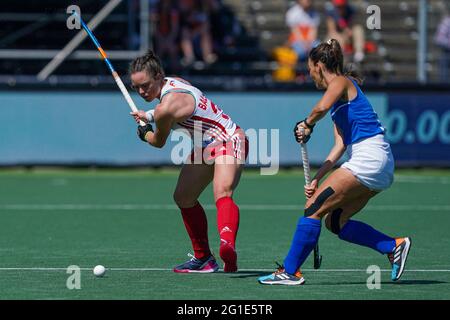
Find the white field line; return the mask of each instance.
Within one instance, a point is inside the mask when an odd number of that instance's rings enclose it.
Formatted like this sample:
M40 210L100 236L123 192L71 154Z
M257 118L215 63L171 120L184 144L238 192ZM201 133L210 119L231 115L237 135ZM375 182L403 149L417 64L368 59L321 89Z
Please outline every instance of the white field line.
M93 211L97 210L120 211L155 210L178 210L177 205L155 204L72 204L0 204L0 210L11 211ZM369 205L363 209L365 210L372 211L450 211L450 204L448 205ZM303 210L303 205L281 204L239 204L240 210L257 211L284 210ZM206 209L213 210L217 208L214 204L206 204L202 206Z
M448 177L428 176L417 176L409 175L407 176L401 175L394 177L394 185L396 183L395 182L406 183L429 183L446 184L450 184L450 178Z
M394 176L394 183L398 182L401 183L431 183L446 184L450 184L450 177L446 176L425 176L419 175L421 176L413 175L406 175L400 174ZM254 174L256 175L251 174L253 175L244 175L246 176L242 178L246 180L249 179L254 180L258 180L262 176ZM298 174L299 179L303 179L303 175ZM286 177L285 175L281 175L281 178Z
M67 271L67 268L57 267L5 267L0 269L0 271ZM169 268L105 268L109 271L119 271L142 272L163 272L168 271L172 272L173 269ZM367 272L367 270L365 269L302 269L302 271L309 272L350 272L348 273L357 272ZM409 269L404 272L414 273L412 272L434 272L445 273L450 272L450 269ZM275 269L258 269L239 269L240 272L273 272ZM80 268L80 270L85 271L92 271L92 268ZM381 269L380 272L391 272L391 269Z

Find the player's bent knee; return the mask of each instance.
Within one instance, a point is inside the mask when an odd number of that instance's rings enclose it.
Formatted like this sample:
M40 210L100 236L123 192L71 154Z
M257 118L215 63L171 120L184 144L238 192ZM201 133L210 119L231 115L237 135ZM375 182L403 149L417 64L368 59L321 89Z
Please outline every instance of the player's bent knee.
M197 199L191 199L179 192L175 192L173 195L173 198L176 204L179 208L189 208L195 206L197 202Z
M231 189L224 189L222 190L214 191L214 197L216 201L224 197L232 197L233 195L233 190Z
M329 217L329 221L330 227L331 232L332 232L337 235L340 233L341 229L341 215L343 211L341 208L340 208L333 210Z
M304 216L307 217L311 216L317 213L318 211L329 197L330 197L336 192L330 187L328 187L319 194L312 204L308 201L307 203L307 207L304 212Z

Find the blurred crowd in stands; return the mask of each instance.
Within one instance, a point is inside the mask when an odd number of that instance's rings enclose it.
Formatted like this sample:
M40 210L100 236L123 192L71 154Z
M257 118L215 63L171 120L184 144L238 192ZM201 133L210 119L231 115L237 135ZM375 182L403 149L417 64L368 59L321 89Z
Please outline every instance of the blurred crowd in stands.
M289 37L284 45L275 49L274 56L278 62L280 67L274 73L274 78L281 81L290 81L297 78L297 65L306 61L308 57L309 51L322 42L332 38L338 40L343 50L345 63L353 62L356 66L364 61L366 52L375 52L375 44L371 42L366 42L364 32L364 27L357 18L359 13L355 7L347 0L332 0L326 8L323 14L316 9L313 0L297 0L294 5L289 8L285 18L286 24L289 28ZM322 22L322 16L325 16L326 30L325 39L319 39L319 28ZM305 77L302 73L300 76Z
M333 6L327 9L326 12L327 39L333 38L338 40L341 46L346 54L353 54L353 61L358 63L364 60L364 46L365 44L363 27L354 20L355 14L355 10L347 0L332 0ZM289 45L296 53L300 60L304 60L307 58L309 51L320 43L318 36L318 29L321 22L321 14L313 7L313 0L297 0L297 3L288 10L286 16L286 25L290 28Z
M378 49L376 41L368 40L365 34L367 14L359 4L363 1L349 0L328 0L323 7L313 0L286 0L285 22L287 34L285 41L274 48L272 52L267 52L278 64L272 75L276 81L292 81L307 77L307 72L303 70L309 51L323 41L333 38L338 40L343 50L345 64L352 63L352 67L358 71L367 60L368 55L376 53ZM169 72L174 73L188 69L197 63L207 67L220 60L222 50L236 46L236 41L245 31L232 9L221 0L149 0L151 5L151 18L153 29L153 46L158 55L163 58L165 66ZM450 54L450 13L445 13L434 38L434 43L440 48L442 53L439 60L440 81L449 82Z
M182 67L188 67L199 61L207 65L213 64L218 58L217 53L224 47L230 47L234 45L235 38L241 33L241 28L231 9L224 5L222 0L153 0L151 3L151 17L154 30L154 46L155 50L160 57L166 57L165 62L168 69L175 72Z
M448 3L442 7L443 17L438 26L437 29L434 40L435 44L441 49L441 54L439 58L439 75L441 83L449 83L450 77L449 78L450 64L450 4Z
M243 32L242 27L232 11L220 0L151 0L151 16L154 30L153 45L158 55L163 57L167 68L173 72L193 65L196 61L200 61L207 66L217 61L220 50L225 47L232 47L237 37ZM318 29L321 22L321 14L314 7L313 0L299 0L286 12L286 25L291 31L283 50L290 48L292 55L295 51L294 64L305 61L310 50L321 42L318 36ZM338 40L347 56L352 55L351 61L358 63L363 62L365 55L364 28L354 20L355 10L347 0L332 0L332 6L325 11L327 31L327 38L334 38Z

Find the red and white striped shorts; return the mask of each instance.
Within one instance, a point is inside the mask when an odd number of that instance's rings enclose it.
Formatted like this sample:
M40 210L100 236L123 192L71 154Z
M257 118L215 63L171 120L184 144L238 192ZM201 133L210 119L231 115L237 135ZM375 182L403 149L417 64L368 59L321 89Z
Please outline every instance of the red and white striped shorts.
M190 163L199 164L212 164L217 157L222 156L231 156L243 163L245 163L246 159L248 155L249 145L247 137L242 129L238 128L234 133L229 140L225 141L220 141L214 142L207 146L202 148L196 146L189 157Z

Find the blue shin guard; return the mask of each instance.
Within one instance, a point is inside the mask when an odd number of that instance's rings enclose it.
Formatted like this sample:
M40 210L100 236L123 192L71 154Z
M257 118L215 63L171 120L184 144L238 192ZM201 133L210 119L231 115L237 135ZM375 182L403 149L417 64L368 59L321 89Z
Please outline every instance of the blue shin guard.
M388 236L376 230L372 227L364 223L357 221L349 220L344 226L341 230L338 235L340 239L356 244L374 249L382 254L386 254L392 252L396 245L395 239Z
M290 274L295 274L298 269L303 263L314 248L319 238L321 229L321 221L314 219L305 217L301 217L298 222L295 234L294 235L289 252L284 261L284 267L286 272Z

